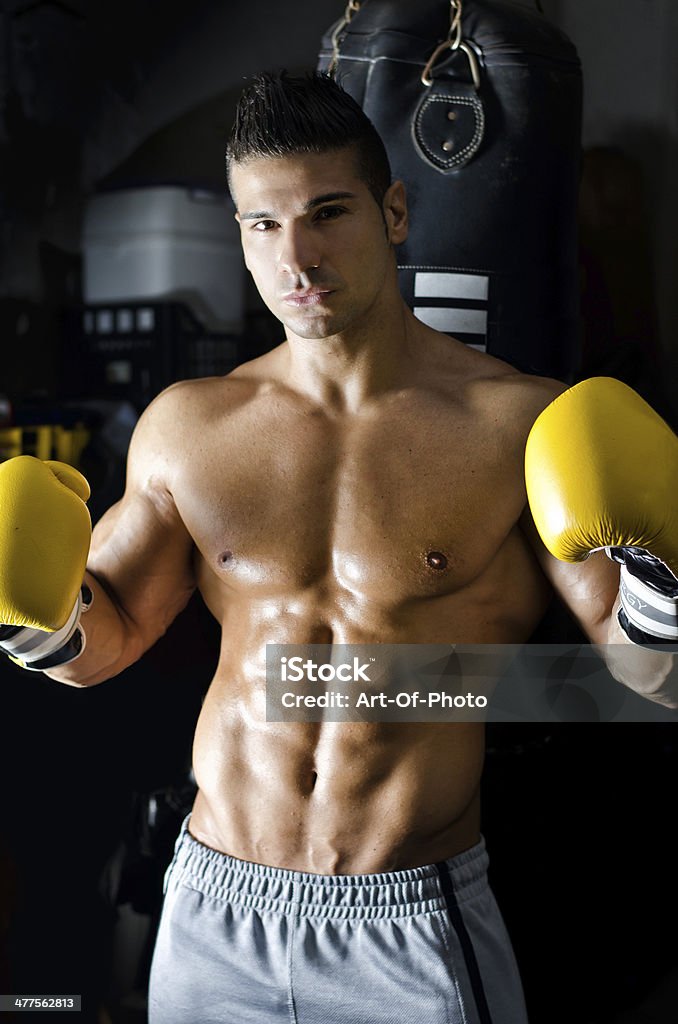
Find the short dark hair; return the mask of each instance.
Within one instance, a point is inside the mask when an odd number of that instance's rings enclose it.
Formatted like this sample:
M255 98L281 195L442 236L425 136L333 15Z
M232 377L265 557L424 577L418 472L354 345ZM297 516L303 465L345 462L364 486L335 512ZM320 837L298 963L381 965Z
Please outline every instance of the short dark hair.
M391 172L388 158L383 142L376 129L357 102L327 74L316 72L294 77L283 71L258 73L243 89L237 104L235 119L227 147L226 157L229 182L231 166L257 157L280 157L305 153L320 153L352 147L355 151L360 175L381 208L385 192L391 183Z

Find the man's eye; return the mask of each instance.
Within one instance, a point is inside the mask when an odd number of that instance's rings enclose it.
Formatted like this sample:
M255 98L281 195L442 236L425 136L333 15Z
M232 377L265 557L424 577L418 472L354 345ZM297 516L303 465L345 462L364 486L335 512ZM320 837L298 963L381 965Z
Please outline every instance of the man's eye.
M346 212L345 208L338 206L328 206L320 209L315 219L322 220L328 220L335 219L342 214Z
M256 222L253 226L253 230L261 232L265 232L269 231L275 227L276 223L271 220L263 220Z

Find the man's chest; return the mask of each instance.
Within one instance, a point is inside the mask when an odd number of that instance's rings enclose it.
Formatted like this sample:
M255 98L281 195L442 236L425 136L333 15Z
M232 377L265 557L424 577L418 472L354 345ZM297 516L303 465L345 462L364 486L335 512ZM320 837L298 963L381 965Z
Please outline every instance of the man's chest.
M520 515L524 502L521 452L505 447L498 438L464 423L441 423L427 417L403 419L384 417L341 431L321 417L301 421L253 424L229 438L205 445L202 456L183 460L174 497L179 511L207 567L233 588L267 592L301 589L326 581L377 601L387 587L390 599L449 593L469 583L491 561Z

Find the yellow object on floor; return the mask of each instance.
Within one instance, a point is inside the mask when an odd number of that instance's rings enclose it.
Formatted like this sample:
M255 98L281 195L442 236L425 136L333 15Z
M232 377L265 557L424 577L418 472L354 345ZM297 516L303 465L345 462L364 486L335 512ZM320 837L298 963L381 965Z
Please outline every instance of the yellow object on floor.
M75 427L67 428L60 425L38 425L7 427L0 430L0 461L23 455L32 455L42 460L56 459L77 468L82 452L90 438L90 432L82 425L77 423Z

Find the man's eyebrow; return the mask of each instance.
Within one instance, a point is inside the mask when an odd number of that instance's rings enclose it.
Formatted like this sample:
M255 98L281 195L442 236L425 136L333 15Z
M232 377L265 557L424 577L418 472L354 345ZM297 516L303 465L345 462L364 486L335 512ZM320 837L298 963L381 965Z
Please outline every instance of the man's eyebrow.
M308 212L322 204L343 199L352 199L356 198L356 194L348 191L338 191L323 194L312 198L304 205L304 212ZM259 211L249 211L240 214L240 220L274 220L276 216L273 212L261 210Z
M243 213L239 213L240 220L260 220L274 219L273 215L267 211L250 211Z
M324 203L344 199L351 199L356 198L356 194L348 191L339 191L324 194L313 198L306 203L304 208L306 212Z

